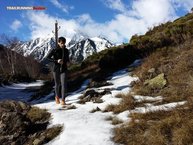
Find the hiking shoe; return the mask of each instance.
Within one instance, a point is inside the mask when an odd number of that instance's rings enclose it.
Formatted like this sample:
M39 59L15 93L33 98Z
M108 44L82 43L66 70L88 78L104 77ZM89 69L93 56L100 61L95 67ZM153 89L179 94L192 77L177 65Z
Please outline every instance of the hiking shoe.
M56 96L55 99L56 104L60 104L60 100L58 96Z
M65 100L63 98L61 101L61 105L66 105Z

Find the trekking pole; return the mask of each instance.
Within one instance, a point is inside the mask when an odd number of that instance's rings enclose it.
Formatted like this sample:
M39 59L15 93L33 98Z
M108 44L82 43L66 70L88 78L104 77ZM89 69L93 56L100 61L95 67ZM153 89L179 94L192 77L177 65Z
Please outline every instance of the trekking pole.
M58 42L58 23L56 19L55 26L55 48L57 48Z

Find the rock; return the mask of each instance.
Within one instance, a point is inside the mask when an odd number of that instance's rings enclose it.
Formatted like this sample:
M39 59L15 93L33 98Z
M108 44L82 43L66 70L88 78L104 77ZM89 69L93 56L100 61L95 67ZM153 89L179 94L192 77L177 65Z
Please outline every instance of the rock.
M0 144L7 144L11 143L14 144L14 141L16 145L18 141L19 142L22 143L26 141L22 139L27 129L29 124L28 120L25 116L27 112L31 107L32 106L23 103L9 100L10 101L6 100L7 101L1 101L0 104L0 137Z
M40 144L48 142L49 141L48 137L46 140L45 134L41 136L41 133L43 133L47 130L47 126L49 122L50 117L50 113L44 110L37 108L32 107L29 105L23 102L10 100L5 100L7 101L0 101L0 144L3 145L8 145L8 144L12 145L27 144L32 145L33 143L33 142L29 143L28 142L32 139L30 138L34 138L34 145L35 144L39 145ZM35 139L39 138L36 141Z
M98 97L99 96L99 92L96 91L98 90L92 89L87 89L84 94L84 97L90 96L91 97Z
M87 86L90 88L96 88L104 86L108 86L113 85L112 83L105 81L90 81L89 85Z
M16 112L24 114L28 113L27 112L31 107L31 106L24 103L20 101L18 102L11 100L4 100L6 101L1 101L0 104L0 109L1 107L0 114L2 111L11 112Z
M148 70L148 73L155 73L155 68L152 68Z
M101 111L101 110L97 105L96 111Z
M154 89L160 89L166 86L167 82L168 81L164 78L164 74L162 73L152 79L148 80L147 79L144 83L145 86L146 84L149 88Z
M2 101L4 102L0 102L0 124L1 128L0 130L0 134L6 135L7 134L11 134L15 136L13 137L16 137L26 129L26 124L27 126L25 119L26 121L25 115L27 112L31 107L28 105L26 104L25 106L22 102L18 103L15 101ZM19 134L12 134L16 132Z
M99 90L97 89L87 89L84 94L84 97L90 96L91 97L100 97L106 94L111 94L111 93L110 89Z
M81 98L82 98L82 101L81 102L83 103L91 101L94 102L99 102L98 98L99 100L103 95L110 94L111 94L111 93L110 89L105 89L101 90L97 89L87 89Z

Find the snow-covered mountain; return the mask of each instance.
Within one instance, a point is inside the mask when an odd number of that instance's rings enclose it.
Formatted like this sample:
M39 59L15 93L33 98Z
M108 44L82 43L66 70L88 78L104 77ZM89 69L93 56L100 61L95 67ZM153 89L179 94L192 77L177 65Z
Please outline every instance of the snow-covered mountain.
M28 42L25 42L18 47L16 51L24 55L25 56L31 56L35 58L35 59L40 61L44 59L44 57L48 55L49 51L53 48L54 48L55 45L54 38L48 38L44 39L42 38L38 38L33 40L32 40Z
M70 42L68 43L67 48L68 48L70 53L70 57L72 61L79 62L83 60L89 56L95 53L97 53L103 50L113 46L113 44L104 38L100 37L96 37L90 38L81 36L81 37L74 36Z
M104 38L100 37L89 38L88 36L81 34L77 34L73 36L72 39L67 38L67 49L69 49L70 55L71 60L75 62L80 62L86 58L94 53L97 53L112 46L114 46L112 43ZM24 55L25 56L33 56L36 60L40 61L44 60L51 50L55 48L55 44L53 36L52 38L45 38L47 39L39 38L35 39L28 42L25 42L18 47L16 51Z

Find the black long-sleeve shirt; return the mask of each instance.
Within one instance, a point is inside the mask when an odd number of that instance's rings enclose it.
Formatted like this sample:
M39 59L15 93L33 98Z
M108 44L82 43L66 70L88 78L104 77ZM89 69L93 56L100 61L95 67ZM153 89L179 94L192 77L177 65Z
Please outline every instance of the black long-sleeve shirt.
M53 71L56 72L61 72L61 73L66 71L67 69L67 64L69 61L69 52L67 48L66 47L62 48L57 47L59 48L54 49L48 54L47 58L50 62L54 62ZM63 64L59 64L57 61L59 60L57 59L61 59L63 60Z

